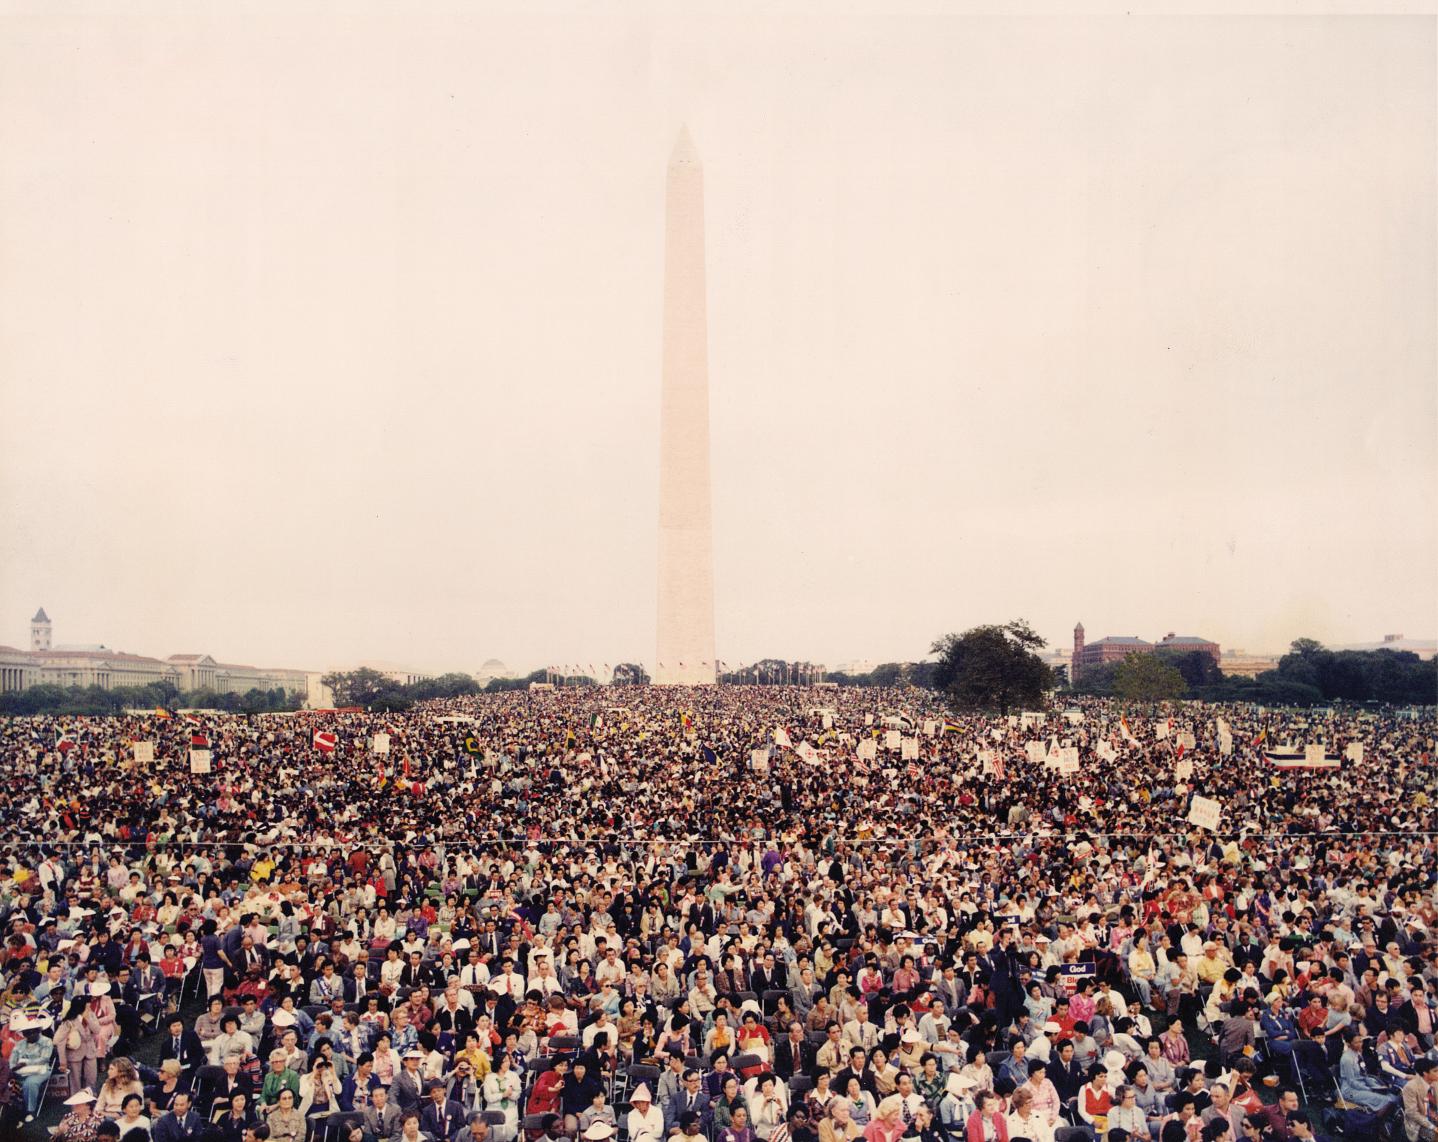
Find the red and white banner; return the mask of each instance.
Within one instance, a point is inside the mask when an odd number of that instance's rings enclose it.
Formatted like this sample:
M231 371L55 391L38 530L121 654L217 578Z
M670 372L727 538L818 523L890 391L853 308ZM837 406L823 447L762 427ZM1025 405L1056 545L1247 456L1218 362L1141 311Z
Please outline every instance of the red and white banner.
M315 731L312 739L314 747L326 753L333 752L337 746L337 734L327 731Z

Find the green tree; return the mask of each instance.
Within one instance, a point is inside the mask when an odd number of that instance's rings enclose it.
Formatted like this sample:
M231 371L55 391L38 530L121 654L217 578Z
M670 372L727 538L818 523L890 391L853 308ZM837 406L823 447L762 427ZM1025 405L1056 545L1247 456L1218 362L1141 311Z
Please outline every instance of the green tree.
M336 672L324 675L321 681L331 689L337 706L353 706L372 707L384 700L387 709L402 708L394 703L405 703L407 699L400 684L388 676L370 668L362 667L350 672Z
M1182 697L1187 689L1183 675L1161 655L1150 653L1128 654L1118 666L1114 680L1114 691L1116 696L1124 699L1140 701L1157 701Z
M955 706L961 709L996 710L1005 715L1014 708L1041 705L1053 681L1052 672L1037 653L1046 643L1021 619L1006 624L979 626L958 634L949 634L937 640L930 649L939 657L933 675L935 687L946 692Z
M1192 691L1207 686L1219 685L1223 680L1223 674L1212 656L1202 651L1175 652L1171 651L1157 651L1156 655L1180 672L1188 689Z

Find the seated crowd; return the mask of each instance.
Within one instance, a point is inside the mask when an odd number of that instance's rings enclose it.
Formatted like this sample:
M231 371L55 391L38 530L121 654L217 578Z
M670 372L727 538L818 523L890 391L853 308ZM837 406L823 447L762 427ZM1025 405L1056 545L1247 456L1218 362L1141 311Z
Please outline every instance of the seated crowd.
M402 787L366 827L263 830L300 819L280 806L266 819L256 749L228 785L197 799L176 776L127 789L99 769L41 749L28 752L54 813L56 780L105 784L125 835L59 800L56 835L12 842L0 902L5 930L0 1077L3 1123L24 1130L51 1097L65 1102L58 1141L411 1142L664 1142L676 1136L707 1142L999 1142L1281 1140L1316 1137L1320 1108L1339 1107L1378 1136L1434 1142L1438 1116L1434 851L1427 802L1412 801L1417 772L1383 778L1406 804L1403 832L1377 851L1354 832L1309 828L1222 839L1196 831L1103 833L1090 827L1094 794L1109 802L1109 819L1133 829L1133 802L1100 780L1067 813L1051 776L984 777L936 746L930 760L952 801L915 807L901 796L912 767L865 768L870 798L836 796L849 781L770 750L769 771L734 778L732 794L769 787L713 836L630 831L608 817L593 837L545 834L572 785L623 803L609 759L536 713L532 733L566 737L563 753L486 759L493 784L427 757L428 789ZM1248 810L1266 827L1322 810L1254 778ZM627 791L636 806L667 803L668 821L720 792L687 782ZM714 763L681 719L670 754L677 768ZM475 839L423 825L429 814L470 816ZM451 705L407 715L417 738L456 713ZM401 719L346 715L354 739ZM677 720L657 709L625 713L653 733ZM315 775L301 771L276 787L314 797ZM1149 788L1141 809L1183 797L1169 782ZM864 810L892 780L887 826ZM509 833L478 817L507 800ZM1149 758L1135 742L1108 776ZM244 805L247 827L223 824ZM505 782L529 769L544 781Z

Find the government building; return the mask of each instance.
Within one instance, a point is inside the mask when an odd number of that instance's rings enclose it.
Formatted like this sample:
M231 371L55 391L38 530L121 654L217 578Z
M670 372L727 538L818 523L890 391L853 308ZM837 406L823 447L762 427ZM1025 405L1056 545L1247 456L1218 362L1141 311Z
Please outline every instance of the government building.
M52 647L52 623L42 607L31 620L29 650L0 645L0 692L12 692L44 684L72 687L128 688L168 682L181 692L207 690L219 693L245 693L252 689L267 691L277 689L308 696L311 691L311 671L259 667L221 662L207 654L176 654L164 659L112 650L102 645Z
M1091 643L1086 643L1084 627L1080 621L1075 627L1069 679L1076 682L1084 668L1122 660L1131 654L1164 651L1183 653L1198 651L1208 654L1217 666L1221 657L1219 643L1193 636L1179 636L1171 632L1156 643L1146 641L1135 636L1109 636Z

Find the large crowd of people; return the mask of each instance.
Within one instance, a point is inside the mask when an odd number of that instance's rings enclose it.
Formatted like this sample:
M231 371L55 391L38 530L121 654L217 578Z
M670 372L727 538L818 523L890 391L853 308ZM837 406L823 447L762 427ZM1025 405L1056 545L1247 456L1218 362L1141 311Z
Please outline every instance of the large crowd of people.
M292 715L138 714L115 718L13 718L0 723L0 921L1 925L0 1128L60 1142L261 1142L606 1142L955 1142L1297 1140L1336 1130L1433 1142L1438 1122L1438 961L1432 711L1288 711L1186 704L1140 709L1089 698L1006 716L954 715L923 690L723 687L692 690L627 686L494 695L430 703L401 715L326 710ZM1269 756L1311 746L1317 768L1281 768Z

